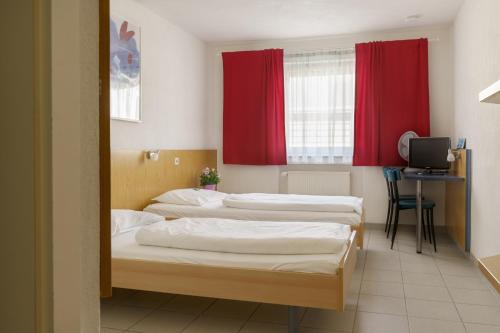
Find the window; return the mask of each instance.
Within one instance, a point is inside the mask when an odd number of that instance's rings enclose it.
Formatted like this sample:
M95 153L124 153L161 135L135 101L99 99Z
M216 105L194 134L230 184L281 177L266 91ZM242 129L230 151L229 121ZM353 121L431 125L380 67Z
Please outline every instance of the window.
M320 164L324 163L351 164L353 153L355 58L354 50L345 50L314 53L292 54L286 55L284 64L285 76L285 106L287 153L288 164Z

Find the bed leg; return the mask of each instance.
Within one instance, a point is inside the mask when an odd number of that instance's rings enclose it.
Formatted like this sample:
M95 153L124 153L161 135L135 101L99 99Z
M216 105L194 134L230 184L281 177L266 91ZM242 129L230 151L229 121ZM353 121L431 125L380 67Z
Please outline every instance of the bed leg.
M288 333L298 333L299 329L299 307L295 306L288 306Z

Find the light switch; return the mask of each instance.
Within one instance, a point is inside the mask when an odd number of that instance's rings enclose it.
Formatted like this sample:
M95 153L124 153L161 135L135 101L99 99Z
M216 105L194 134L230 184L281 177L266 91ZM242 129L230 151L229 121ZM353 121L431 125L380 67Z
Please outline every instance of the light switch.
M180 165L180 157L175 157L174 160L174 165Z

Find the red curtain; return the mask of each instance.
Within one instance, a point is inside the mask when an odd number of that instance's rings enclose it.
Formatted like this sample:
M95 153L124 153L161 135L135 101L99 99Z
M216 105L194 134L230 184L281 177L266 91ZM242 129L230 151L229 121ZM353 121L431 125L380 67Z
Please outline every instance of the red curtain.
M223 163L228 164L257 165L279 165L286 164L286 145L285 140L283 50L279 49L257 51L227 52L222 53L223 61L224 99L223 112Z
M362 43L356 45L355 124L355 133L353 165L359 166L406 165L405 161L399 156L397 144L402 133L410 130L414 131L420 136L430 136L429 105L428 62L428 39L413 40Z

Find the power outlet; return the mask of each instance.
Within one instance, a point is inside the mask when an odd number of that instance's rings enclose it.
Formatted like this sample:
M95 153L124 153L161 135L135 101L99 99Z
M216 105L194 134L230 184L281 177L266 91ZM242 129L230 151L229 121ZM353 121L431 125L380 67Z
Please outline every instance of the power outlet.
M178 166L178 164L179 166L181 162L180 157L175 157L174 160L174 165Z

